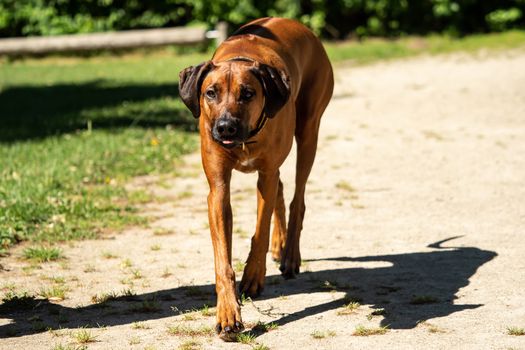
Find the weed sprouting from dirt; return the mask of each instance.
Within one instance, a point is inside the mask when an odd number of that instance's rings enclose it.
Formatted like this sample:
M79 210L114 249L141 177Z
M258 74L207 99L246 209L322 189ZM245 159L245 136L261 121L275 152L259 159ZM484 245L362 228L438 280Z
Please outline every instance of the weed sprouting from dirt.
M184 342L176 349L181 350L200 350L202 347L201 343L197 341L193 340L188 340Z
M524 336L525 334L525 328L522 328L513 326L509 326L508 328L507 326L507 333L508 335L517 336Z
M344 181L340 181L335 185L337 189L345 190L345 191L353 193L354 192L356 192L356 189L351 185L348 182Z
M133 322L131 326L131 328L135 330L142 329L150 329L151 327L143 322Z
M96 338L89 330L85 329L81 329L77 331L72 333L72 338L78 342L78 343L83 344L94 342L95 342Z
M355 332L351 335L358 336L365 336L378 335L382 335L387 333L389 329L388 326L372 328L365 327L365 326L360 325L355 328Z
M246 333L241 333L237 335L236 340L238 342L244 344L250 344L254 342L255 340L255 336L253 333L249 332L244 332Z
M317 339L323 339L328 337L332 337L336 336L336 332L332 331L322 331L316 330L310 334L312 338Z
M168 333L172 335L196 337L197 336L211 336L215 333L211 327L205 326L192 327L187 325L174 325L169 327L168 328Z
M67 287L60 285L54 285L54 286L47 288L42 288L39 293L39 295L47 299L52 300L64 300L66 297L66 293L69 289Z
M45 247L31 247L27 248L23 251L23 255L24 259L40 263L53 261L64 258L62 252L59 248L49 247Z
M337 315L341 316L342 315L349 315L355 313L360 306L360 303L356 301L352 301L347 304L344 305L341 309L337 311Z

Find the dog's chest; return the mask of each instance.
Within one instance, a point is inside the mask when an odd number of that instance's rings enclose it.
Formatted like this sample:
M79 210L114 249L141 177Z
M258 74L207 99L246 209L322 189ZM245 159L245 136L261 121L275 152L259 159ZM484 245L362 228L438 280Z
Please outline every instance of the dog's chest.
M251 157L247 155L245 156L240 157L236 164L235 169L239 171L247 173L256 171L257 169L257 160L255 157Z

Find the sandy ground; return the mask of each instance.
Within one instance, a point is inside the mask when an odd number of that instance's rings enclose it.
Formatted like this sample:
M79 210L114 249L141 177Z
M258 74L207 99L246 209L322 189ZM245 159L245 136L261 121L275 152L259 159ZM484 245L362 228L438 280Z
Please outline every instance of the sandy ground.
M206 202L207 188L197 154L188 156L180 178L139 178L132 185L155 193L158 201L144 206L143 214L153 217L150 229L134 228L113 234L106 239L72 243L62 247L67 260L42 265L40 269L27 269L28 263L18 259L20 248L14 250L11 257L1 259L1 288L37 292L52 285L67 286L66 299L30 305L28 310L1 310L0 317L0 349L52 349L56 344L78 346L75 334L83 326L96 338L86 345L88 349L175 349L193 339L195 349L247 349L263 344L272 349L525 349L525 337L507 335L507 327L525 328L525 51L516 51L490 55L425 57L361 67L336 67L336 93L323 119L318 156L307 190L307 210L302 240L303 273L296 280L284 281L270 257L266 290L258 300L246 301L242 311L247 327L259 322L275 322L278 326L266 332L258 332L251 345L226 343L211 335L171 335L167 328L182 325L197 332L214 325L213 257L207 225ZM255 215L255 175L236 174L233 182L234 232L234 255L237 266L246 258ZM287 201L291 198L293 174L293 154L282 170ZM353 335L357 327L388 327L386 334L363 337ZM93 297L107 293L117 297L105 303L93 302ZM361 304L353 311L342 307L352 299ZM206 304L212 306L207 313L185 311L202 308ZM45 331L50 326L60 330Z

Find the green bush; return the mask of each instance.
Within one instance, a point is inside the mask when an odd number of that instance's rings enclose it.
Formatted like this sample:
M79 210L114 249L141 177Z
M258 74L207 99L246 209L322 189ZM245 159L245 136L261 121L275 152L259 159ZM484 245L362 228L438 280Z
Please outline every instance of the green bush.
M495 31L501 31L506 30L512 27L518 20L522 18L523 11L517 8L511 8L509 9L502 9L496 10L486 15L486 19L491 29Z
M407 34L446 33L459 35L476 32L498 31L525 27L525 0L430 0L426 1L414 0L216 0L170 0L149 2L134 0L0 0L0 36L50 35L189 25L196 23L205 23L211 27L219 21L227 21L233 29L252 19L267 16L279 16L299 19L323 37L341 39L349 35L366 36L389 36Z

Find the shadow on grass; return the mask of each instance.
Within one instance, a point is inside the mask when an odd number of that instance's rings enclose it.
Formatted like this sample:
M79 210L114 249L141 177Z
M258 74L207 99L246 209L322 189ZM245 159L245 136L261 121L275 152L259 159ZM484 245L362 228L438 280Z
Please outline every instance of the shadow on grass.
M498 255L494 252L471 247L444 248L440 245L453 237L427 246L435 250L427 252L358 257L341 257L311 260L351 262L355 265L360 262L389 262L393 266L373 268L353 267L318 271L300 274L297 279L275 284L276 276L267 276L267 287L259 300L270 300L279 296L288 296L307 292L311 293L337 291L344 291L347 297L321 304L313 305L299 311L283 315L276 315L273 322L282 325L342 307L350 299L358 299L364 304L383 309L381 325L394 329L408 329L416 327L418 323L432 318L446 316L459 311L478 308L483 304L455 304L456 294L460 288L467 286L478 268ZM0 337L13 337L42 332L47 328L74 328L88 326L111 326L164 318L176 315L173 310L188 310L200 308L205 304L214 306L214 285L207 285L174 288L133 296L122 296L106 302L77 308L70 308L44 301L28 300L24 304L19 301L0 305L0 318L13 319L12 323L0 327ZM413 302L417 296L428 296L432 303L418 304ZM37 324L29 320L39 320Z
M121 84L117 85L105 80L95 80L89 82L77 84L59 84L47 86L13 86L0 91L0 142L8 142L57 135L70 132L79 129L86 129L88 120L92 122L93 129L105 129L129 126L149 127L170 125L187 130L195 130L195 121L178 100L178 84Z

